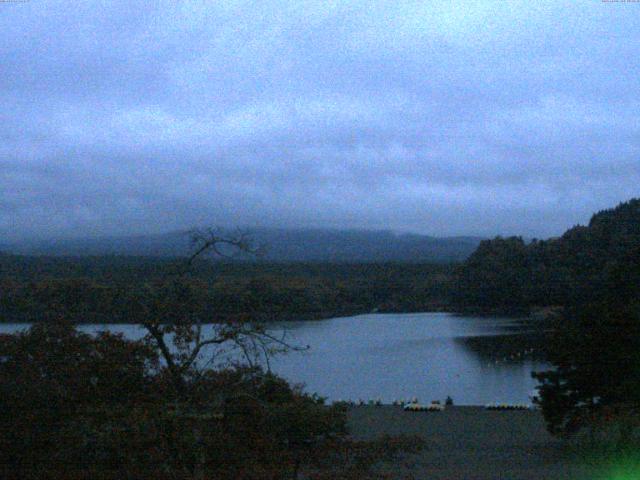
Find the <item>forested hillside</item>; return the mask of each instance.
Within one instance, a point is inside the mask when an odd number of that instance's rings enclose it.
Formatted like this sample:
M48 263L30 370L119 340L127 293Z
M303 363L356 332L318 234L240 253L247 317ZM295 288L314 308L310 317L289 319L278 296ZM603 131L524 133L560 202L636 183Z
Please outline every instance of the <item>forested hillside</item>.
M209 316L205 321L222 321L237 317L270 320L299 319L314 319L376 311L385 312L405 312L448 309L449 283L453 267L448 265L386 263L382 264L274 263L212 262L204 261L194 265L188 279L200 301L206 303ZM71 258L0 255L0 321L33 321L59 311L79 322L135 322L140 320L133 315L130 307L135 301L135 296L148 286L166 282L185 260L112 256Z
M500 238L482 241L478 248L456 272L452 291L454 304L458 309L501 310L526 310L533 306L574 305L614 299L622 301L636 297L640 290L640 199L633 199L614 208L595 213L587 226L575 226L558 238L527 243L520 237Z

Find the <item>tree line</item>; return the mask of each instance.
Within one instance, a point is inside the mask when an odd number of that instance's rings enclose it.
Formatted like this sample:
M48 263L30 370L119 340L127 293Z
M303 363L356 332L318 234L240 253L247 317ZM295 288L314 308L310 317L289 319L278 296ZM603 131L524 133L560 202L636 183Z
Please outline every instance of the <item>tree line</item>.
M497 238L483 241L472 255L456 270L451 291L453 306L459 310L496 311L526 311L535 306L557 306L580 305L591 302L605 302L615 298L622 302L637 297L640 290L640 279L637 268L640 257L640 200L634 199L593 215L588 225L573 227L557 238L527 242L520 237Z
M559 314L550 319L545 344L546 358L554 367L547 371L532 373L539 382L539 402L550 432L564 436L588 431L593 441L599 439L614 443L614 452L637 448L640 417L640 199L634 199L593 215L588 225L571 228L560 237L551 240L526 242L520 237L500 238L484 242L455 273L453 303L460 309L475 309L483 311L526 311L535 306L556 306Z
M209 318L213 322L239 316L263 320L306 320L373 312L410 312L448 309L450 281L453 267L449 265L387 263L383 264L263 263L198 261L185 278L208 304ZM64 310L68 318L82 322L109 323L141 323L129 307L132 295L145 284L157 282L181 264L180 260L155 259L136 257L89 257L65 258L0 255L0 317L4 322L38 321L54 308Z

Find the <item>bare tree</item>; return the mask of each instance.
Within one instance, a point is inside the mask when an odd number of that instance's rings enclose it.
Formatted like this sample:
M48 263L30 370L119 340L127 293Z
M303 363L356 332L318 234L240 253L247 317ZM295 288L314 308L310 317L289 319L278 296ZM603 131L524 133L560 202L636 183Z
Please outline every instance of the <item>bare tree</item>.
M177 273L166 276L154 284L147 284L139 294L136 302L137 316L142 319L142 324L147 331L146 340L161 353L178 395L185 395L188 379L198 375L203 365L211 366L215 357L226 354L227 358L241 359L243 363L252 366L263 364L270 370L269 358L275 354L302 349L289 343L286 338L286 330L277 336L269 332L263 324L251 318L232 318L213 324L208 321L211 314L208 298L209 284L190 275L195 262L209 254L227 258L242 254L259 255L264 251L264 247L256 244L250 236L240 231L233 235L226 235L215 229L192 230L191 237L194 252L187 259L184 266ZM200 361L205 354L209 357L207 362Z
M231 258L243 254L248 254L252 256L259 257L263 256L266 250L266 246L255 241L254 237L239 229L232 234L224 233L220 228L209 228L207 229L192 229L189 233L193 250L187 261L187 266L190 268L195 260L208 254L213 254L221 258Z

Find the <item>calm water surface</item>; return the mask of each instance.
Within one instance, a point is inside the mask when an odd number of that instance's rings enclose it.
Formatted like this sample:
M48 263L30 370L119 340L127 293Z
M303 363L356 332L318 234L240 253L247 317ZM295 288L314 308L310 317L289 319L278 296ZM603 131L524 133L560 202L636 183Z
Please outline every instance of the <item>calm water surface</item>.
M536 355L540 340L525 324L514 319L490 317L468 317L442 313L420 313L416 314L375 314L308 322L287 322L274 325L275 334L286 328L288 339L294 344L311 346L306 352L295 352L272 359L272 370L293 382L306 384L306 391L315 392L330 399L371 399L380 397L386 403L398 398L418 397L420 401L443 400L449 394L457 404L484 404L490 402L527 402L535 384L529 372L548 368ZM144 336L144 329L135 325L82 325L81 330L92 332L106 329L124 333L129 339ZM25 327L24 325L0 324L0 332L8 332Z

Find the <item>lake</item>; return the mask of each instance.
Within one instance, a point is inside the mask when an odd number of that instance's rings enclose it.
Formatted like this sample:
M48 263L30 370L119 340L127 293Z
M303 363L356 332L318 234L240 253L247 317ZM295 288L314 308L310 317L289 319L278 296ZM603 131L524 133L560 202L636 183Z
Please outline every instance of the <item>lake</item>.
M315 321L278 323L273 326L274 334L286 330L289 341L298 345L310 345L309 350L276 357L271 364L272 370L291 381L306 384L306 390L334 400L381 398L385 403L401 398L418 397L419 401L444 400L449 394L456 404L476 405L494 402L530 402L529 397L536 383L530 376L530 371L548 369L539 354L541 338L526 322L510 318L461 316L445 313L418 313L414 314L374 314ZM90 333L105 329L124 333L130 338L140 338L145 332L137 325L82 325L81 329ZM23 324L0 324L0 332L10 332L27 327Z

